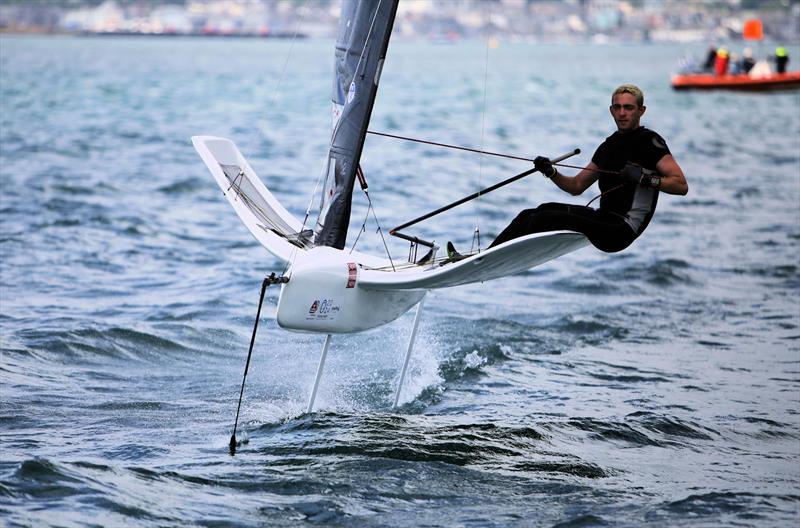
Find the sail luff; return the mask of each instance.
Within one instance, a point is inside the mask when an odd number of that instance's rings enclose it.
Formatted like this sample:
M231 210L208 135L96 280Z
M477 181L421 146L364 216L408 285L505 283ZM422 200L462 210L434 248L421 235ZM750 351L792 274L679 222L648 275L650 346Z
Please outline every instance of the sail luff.
M351 200L355 178L377 92L380 74L387 50L397 8L398 0L347 0L343 2L336 48L336 55L333 94L334 130L330 146L328 168L320 202L320 212L317 222L315 244L342 249L345 245L350 216Z

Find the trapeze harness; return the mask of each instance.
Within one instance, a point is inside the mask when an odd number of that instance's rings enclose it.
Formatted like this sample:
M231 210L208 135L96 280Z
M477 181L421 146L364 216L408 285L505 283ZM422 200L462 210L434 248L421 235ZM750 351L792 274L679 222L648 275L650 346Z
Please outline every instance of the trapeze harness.
M623 181L618 174L600 173L599 182L601 193L599 210L586 206L557 203L545 203L536 208L524 210L499 234L489 247L496 246L509 240L529 234L549 231L566 230L579 232L585 235L595 247L605 252L617 252L626 248L645 230L653 215L656 207L659 191ZM663 156L670 153L665 141L655 132L640 126L637 130L624 133L617 131L606 139L597 149L591 161L601 169L607 171L620 171L628 161L640 165L645 169L654 170Z

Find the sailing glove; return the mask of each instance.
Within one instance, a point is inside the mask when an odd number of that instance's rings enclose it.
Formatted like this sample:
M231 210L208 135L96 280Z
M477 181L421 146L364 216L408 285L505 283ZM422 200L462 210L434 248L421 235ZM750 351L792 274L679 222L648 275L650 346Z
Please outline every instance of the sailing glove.
M534 166L536 170L540 172L545 176L549 178L553 178L557 171L553 166L551 161L547 157L539 156L534 159Z
M627 163L620 173L621 178L626 182L644 187L657 189L660 187L661 179L656 171L649 170L632 163Z

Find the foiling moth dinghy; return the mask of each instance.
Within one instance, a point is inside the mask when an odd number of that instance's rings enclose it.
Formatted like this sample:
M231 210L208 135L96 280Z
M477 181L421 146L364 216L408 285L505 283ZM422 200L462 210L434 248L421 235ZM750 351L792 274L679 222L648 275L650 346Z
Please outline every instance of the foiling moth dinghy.
M393 321L416 305L417 310L394 400L397 406L427 291L494 279L524 271L587 245L588 241L582 234L566 231L528 235L454 261L435 258L438 245L401 232L415 223L533 173L531 169L395 228L390 233L411 243L408 262L400 263L389 257L381 257L344 249L350 217L350 205L356 177L366 193L366 183L360 170L359 163L397 6L397 0L359 1L346 0L343 4L335 55L335 75L332 99L334 122L318 200L319 209L314 229L309 228L290 213L266 187L233 142L224 138L209 136L192 137L193 144L240 219L260 244L287 266L281 277L274 273L264 281L245 373L246 377L265 289L269 284L281 284L276 317L279 327L292 331L325 334L325 341L306 410L311 413L332 335L364 331ZM431 258L415 259L416 249L421 246L429 248ZM239 409L231 441L231 453L236 449L235 433ZM555 160L564 159L580 151L576 150Z
M230 203L252 235L273 255L289 266L281 282L277 311L277 321L280 327L292 331L327 334L353 333L375 328L393 321L423 300L428 290L486 281L521 272L585 246L588 242L582 234L566 231L528 235L443 265L440 258L421 264L395 262L387 258L315 244L301 222L285 209L259 179L232 141L227 139L208 136L195 136L193 142ZM309 400L308 411L313 410L313 397ZM409 355L414 341L409 344Z

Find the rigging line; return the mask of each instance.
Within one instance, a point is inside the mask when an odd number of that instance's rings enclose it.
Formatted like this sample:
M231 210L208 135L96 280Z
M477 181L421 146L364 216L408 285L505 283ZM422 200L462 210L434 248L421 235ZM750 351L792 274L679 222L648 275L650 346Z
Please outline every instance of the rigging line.
M255 216L265 224L269 225L286 238L287 236L282 226L271 220L270 218L259 205L242 190L240 185L236 185L232 180L231 185L228 190L232 188L236 191L237 197L241 198L243 203L251 210ZM280 275L285 276L288 270L290 265L294 263L299 247L294 247L290 258L286 263ZM243 170L237 177L244 174ZM302 227L298 234L302 233L303 229ZM298 236L298 241L302 240ZM262 228L267 227L262 225Z
M323 165L320 171L314 187L311 193L311 195L302 224L301 231L304 229L311 212L311 208L313 207L314 199L317 195L317 193L323 174L326 174L330 172L330 165L331 159L329 155L323 163Z
M366 224L368 220L369 216L369 210L368 210L365 217L364 222L363 222L358 234L350 250L350 254L352 254L359 240L361 235L365 232L366 228Z
M231 187L237 186L236 192L237 196L237 199L242 193L240 188L240 184L238 187L237 184L237 180L241 182L245 175L244 170L240 170L236 177L235 176L233 180L229 180L231 184L226 191L230 191Z
M351 255L355 249L356 245L359 240L361 235L366 231L366 226L369 216L371 210L377 226L377 231L380 235L391 266L393 271L396 271L394 263L386 241L379 221L372 203L368 190L362 188L363 191L368 201L368 208L365 219L353 244L350 251Z
M533 163L534 159L509 154L477 149L416 138L374 131L368 131L368 134L424 144L476 153L529 162ZM556 166L576 169L580 170L587 169L590 167L572 165L558 162L554 162L553 165ZM618 175L620 171L614 171L598 169L592 169L594 172Z
M288 234L284 226L279 224L272 219L259 204L243 191L239 185L233 186L233 183L228 190L232 188L236 191L237 199L241 199L247 208L262 222L273 228L283 236L286 237ZM296 234L302 233L302 230Z
M483 101L481 115L481 129L480 150L483 151L485 138L485 125L488 87L488 71L489 57L490 37L487 33L485 51L484 74ZM473 246L475 239L475 234L477 234L478 246L478 251L480 251L480 231L479 224L480 218L479 213L480 190L474 205L475 221L475 229L473 237ZM484 157L481 153L479 163L478 188L482 190L482 174Z
M371 207L371 203L370 203L366 212L365 218L353 244L349 253L352 254L359 240L361 235L366 231L366 226L369 216L369 210ZM366 195L367 189L367 183L360 164L356 168L356 176L358 179L362 190Z
M377 231L380 235L384 245L385 250L393 270L394 270L394 265L393 260L384 236L374 207L371 201L368 189L368 185L361 165L359 164L356 169L356 175L359 181L360 186L368 201L368 209L366 215L366 217L355 243L352 245L351 254L354 249L359 237L365 230L370 211L371 209L377 227Z
M524 157L472 148L449 144L409 137L374 131L368 131L367 133L369 134L419 143L465 151L481 154L489 155L518 160L523 161L533 162L533 159Z
M270 107L274 108L277 98L277 94L286 73L291 56L300 28L304 22L308 0L305 0L299 10L300 16L297 22L287 55L280 74L272 93L271 98ZM286 274L289 267L293 264L297 254L297 248L293 252L290 261L287 261L282 272L282 276ZM308 211L301 227L300 234L304 230L306 221L308 216ZM315 191L311 197L312 204ZM310 203L309 210L311 205Z
M281 274L282 276L286 276L287 271L289 271L290 267L294 262L296 258L296 256L300 248L295 247L292 251L292 254L290 258L285 264Z
M401 235L399 232L404 229L462 204L475 198L479 193L486 194L507 185L536 172L538 170L534 167L512 177L495 184L480 191L455 201L451 203L398 226L390 230L390 234L408 239L406 235ZM580 148L565 154L554 159L557 162L580 153Z
M391 255L378 219L374 208L372 205L371 199L368 192L365 190L364 192L367 198L369 205L369 209L371 209L373 214L373 218L375 219L377 226L378 233L379 233L383 242L386 252L391 264L393 271L396 271L393 260Z
M299 10L300 16L296 25L295 29L283 67L272 93L270 107L274 107L275 102L277 98L277 92L282 83L297 37L299 30L303 23L305 16L308 0L305 0Z

